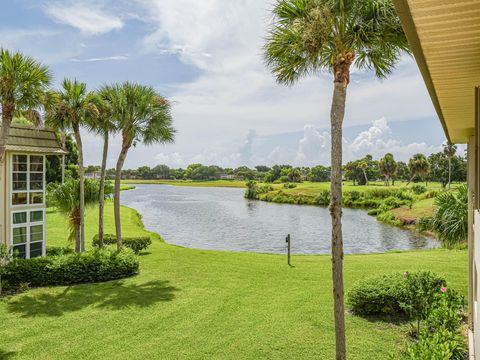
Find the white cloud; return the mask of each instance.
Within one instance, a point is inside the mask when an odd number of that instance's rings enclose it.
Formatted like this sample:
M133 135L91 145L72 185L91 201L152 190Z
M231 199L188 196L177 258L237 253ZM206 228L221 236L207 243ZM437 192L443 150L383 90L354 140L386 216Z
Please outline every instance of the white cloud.
M98 57L92 58L80 59L76 58L72 58L71 61L76 62L93 62L112 61L119 61L126 60L129 58L128 57L123 55L119 55L117 56Z
M316 129L313 125L305 125L303 138L299 140L297 156L296 157L295 162L301 164L312 164L325 163L330 155L330 150L331 138L330 133L324 131L322 133Z
M81 2L65 4L65 3L56 2L47 5L45 8L45 12L56 21L70 26L79 29L82 33L90 35L96 35L105 33L122 28L124 24L121 18L117 16L108 13L103 9L92 3L81 3Z

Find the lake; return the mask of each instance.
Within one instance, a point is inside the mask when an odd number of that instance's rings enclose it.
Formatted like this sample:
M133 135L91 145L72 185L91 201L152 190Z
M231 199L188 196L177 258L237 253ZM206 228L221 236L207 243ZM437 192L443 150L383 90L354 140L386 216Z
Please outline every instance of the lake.
M250 252L275 253L285 253L285 236L291 234L293 254L328 254L331 250L331 223L328 209L322 207L279 204L243 199L244 189L232 188L198 187L188 187L164 185L141 185L121 193L121 203L135 209L141 214L146 228L161 235L167 243L198 249ZM344 208L343 215L344 252L348 254L373 253L394 250L426 249L437 247L438 243L432 238L378 222L364 210Z

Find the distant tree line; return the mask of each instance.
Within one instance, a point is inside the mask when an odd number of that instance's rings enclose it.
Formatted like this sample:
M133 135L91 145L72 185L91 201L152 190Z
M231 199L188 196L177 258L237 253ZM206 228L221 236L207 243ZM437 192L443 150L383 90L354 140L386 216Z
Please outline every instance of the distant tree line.
M445 145L443 151L426 156L422 154L414 154L407 163L395 160L393 154L388 153L378 160L374 160L372 156L368 155L363 158L349 162L343 166L343 180L351 181L356 185L365 185L372 181L384 181L385 185L394 185L396 181L409 182L439 182L445 187L451 182L461 182L466 181L467 171L466 157L456 155L456 147L452 145ZM304 181L319 182L330 182L330 167L321 165L310 167L294 167L290 165L274 165L270 167L261 165L251 168L244 166L233 168L224 168L214 165L191 164L186 168L171 168L164 164L153 167L144 166L134 169L124 169L122 175L122 179L169 180L192 180L197 181L220 180L255 180L270 183L285 183L290 182L295 183ZM85 169L87 174L97 171L99 167L90 166ZM113 178L115 174L115 169L107 169L107 178Z

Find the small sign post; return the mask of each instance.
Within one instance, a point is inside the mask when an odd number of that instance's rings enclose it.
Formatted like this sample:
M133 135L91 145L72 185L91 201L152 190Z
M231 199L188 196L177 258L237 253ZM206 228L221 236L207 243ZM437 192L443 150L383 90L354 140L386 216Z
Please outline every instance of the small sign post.
M286 238L287 248L288 261L288 265L291 266L291 237L289 233Z

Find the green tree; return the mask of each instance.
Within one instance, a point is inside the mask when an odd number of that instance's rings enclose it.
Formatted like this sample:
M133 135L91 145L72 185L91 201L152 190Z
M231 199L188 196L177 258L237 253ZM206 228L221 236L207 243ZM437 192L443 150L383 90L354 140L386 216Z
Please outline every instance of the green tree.
M69 226L69 231L68 240L75 240L76 245L80 242L81 228L81 211L80 204L82 203L86 206L93 205L98 201L99 189L99 182L88 179L84 181L84 199L83 203L80 198L80 179L68 179L65 183L54 186L49 195L53 206L55 206L58 211L66 216Z
M287 176L288 176L288 181L293 182L301 182L302 180L302 173L300 169L298 168L293 168L291 169L290 169Z
M391 153L387 153L380 161L379 164L379 168L380 172L385 178L385 182L387 186L389 185L389 181L394 179L395 176L397 171L398 166L394 159L394 157Z
M330 172L330 168L320 165L311 168L307 176L307 180L314 182L325 182L329 181Z
M342 210L342 127L345 111L346 90L350 79L350 69L352 64L361 69L373 69L377 77L383 78L390 74L403 51L408 51L408 44L391 0L277 0L273 10L274 17L265 47L265 59L279 83L290 85L296 83L301 77L318 74L323 70L328 70L334 77L334 88L331 112L331 132L332 140L331 163L331 196L330 209L332 220L332 262L335 324L336 332L336 359L346 359L343 271L343 243L341 217Z
M150 145L156 143L168 143L174 141L175 130L172 124L172 119L170 111L171 105L166 99L158 94L153 87L134 83L126 82L122 84L111 85L110 90L109 101L113 117L119 130L121 131L122 143L120 153L116 165L114 195L114 211L117 245L120 251L122 247L120 208L120 183L123 166L129 149L135 144L140 142L146 145Z
M457 150L457 146L448 142L447 143L443 145L443 152L446 156L448 160L448 186L449 190L451 188L452 172L452 159L456 154Z
M3 167L7 142L12 121L15 115L24 116L35 124L39 126L40 120L39 110L49 105L51 99L48 90L51 80L51 75L47 67L38 62L33 58L26 56L19 52L13 53L5 49L0 49L0 100L2 121L0 129L0 168Z
M416 178L418 178L426 182L427 187L428 185L428 176L430 172L430 165L425 155L419 153L414 155L413 155L408 164L411 176L409 183Z
M85 212L84 209L84 172L83 149L80 127L94 121L93 119L97 118L99 114L96 104L94 93L88 92L86 84L76 80L64 79L60 90L54 94L55 104L48 109L46 120L47 124L56 129L70 129L73 131L78 150L79 180L79 197L80 201L79 208L80 235L76 244L76 252L83 252L85 248L84 219Z

